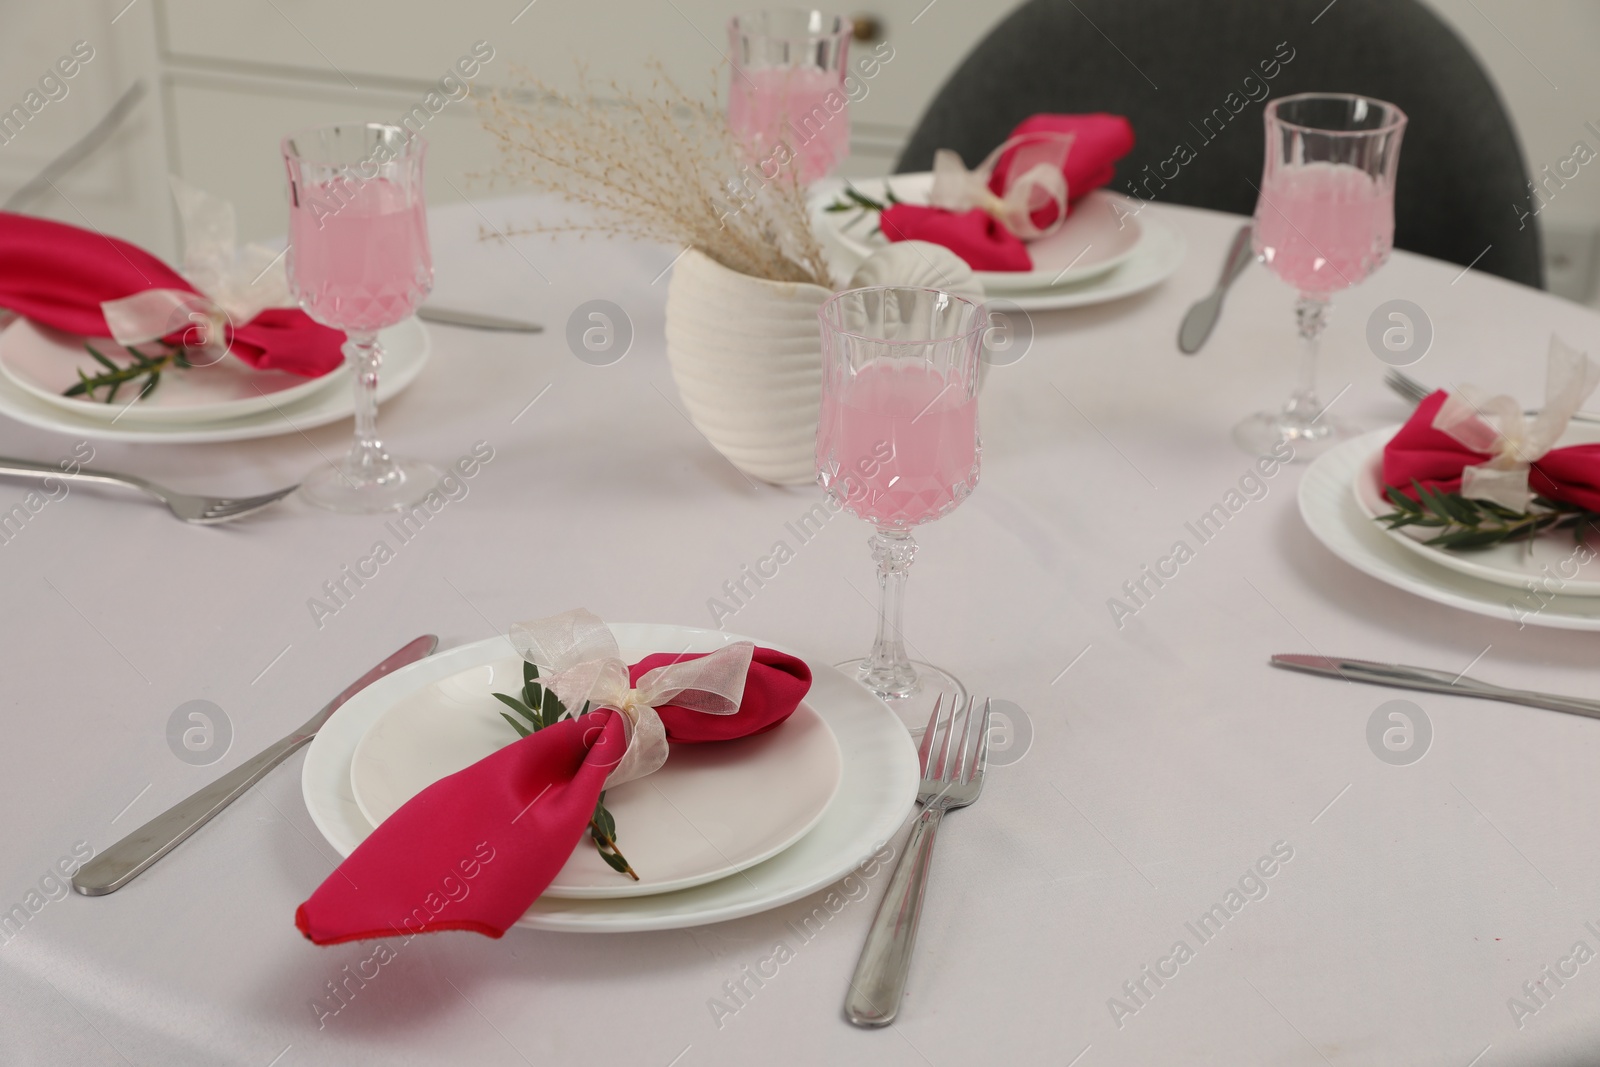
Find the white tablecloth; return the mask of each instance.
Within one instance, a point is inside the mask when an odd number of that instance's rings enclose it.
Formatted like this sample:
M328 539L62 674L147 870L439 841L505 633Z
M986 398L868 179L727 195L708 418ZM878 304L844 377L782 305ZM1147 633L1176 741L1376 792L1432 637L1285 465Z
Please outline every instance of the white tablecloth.
M1187 359L1173 345L1182 310L1210 286L1237 218L1152 206L1188 237L1189 261L1163 288L1111 306L1038 315L1028 356L991 373L982 396L983 480L970 502L920 534L906 627L915 651L1027 711L1035 738L1025 759L993 772L982 802L945 823L901 1021L870 1033L842 1021L841 996L886 875L804 941L794 931L823 896L706 929L636 935L442 934L399 944L379 967L366 943L319 949L299 937L291 915L336 861L305 813L296 757L128 888L103 899L61 894L49 871L76 848L100 848L275 739L410 636L434 630L448 647L503 631L512 621L584 605L608 619L713 625L708 602L818 500L818 489L752 486L681 415L661 342L668 250L594 241L480 241L480 227L532 221L537 205L512 199L434 212L439 301L542 320L537 338L433 328L434 359L412 390L385 407L380 425L397 448L448 463L486 441L494 459L331 616L308 605L384 535L383 520L321 514L296 501L235 528L190 528L140 500L84 487L49 505L0 548L5 741L0 747L0 908L24 907L0 943L0 1060L8 1064L746 1064L1568 1064L1600 1062L1600 963L1571 957L1576 943L1600 953L1600 849L1595 848L1600 723L1492 703L1415 695L1435 726L1431 752L1410 767L1381 763L1365 741L1369 714L1396 693L1269 670L1269 653L1311 650L1460 669L1508 684L1592 694L1599 637L1465 615L1378 584L1331 557L1302 526L1293 498L1301 467L1284 470L1119 628L1108 605L1248 471L1228 432L1237 418L1285 396L1295 363L1289 290L1258 267L1244 274L1207 349ZM1378 426L1404 417L1363 337L1369 312L1389 298L1411 299L1432 317L1434 349L1412 372L1430 382L1472 381L1539 397L1549 332L1600 352L1600 316L1459 267L1400 254L1368 283L1338 297L1325 349L1325 390L1345 417ZM864 523L837 517L724 625L836 661L866 650L875 610ZM188 487L242 493L284 485L345 445L346 425L256 442L208 447L94 445L96 463ZM615 366L586 366L567 348L567 316L590 299L614 300L633 320L633 350ZM216 702L235 730L230 752L209 768L175 759L165 734L172 710L195 698ZM0 423L0 452L49 460L71 455L74 439ZM779 941L794 951L772 977L767 963ZM0 511L31 487L1 483ZM1198 928L1216 903L1237 912Z

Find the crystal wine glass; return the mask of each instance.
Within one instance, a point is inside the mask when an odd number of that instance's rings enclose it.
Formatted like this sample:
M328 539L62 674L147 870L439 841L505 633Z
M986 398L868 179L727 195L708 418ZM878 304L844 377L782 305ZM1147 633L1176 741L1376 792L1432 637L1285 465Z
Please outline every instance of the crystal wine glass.
M1300 383L1281 410L1256 414L1235 427L1235 441L1257 456L1288 444L1300 460L1309 459L1354 431L1328 415L1315 389L1317 342L1326 324L1331 293L1355 285L1386 262L1392 248L1394 227L1394 184L1407 116L1393 104L1352 94L1307 93L1270 100L1264 109L1266 140L1265 162L1254 222L1254 250L1274 274L1300 291L1295 310L1302 348Z
M868 657L840 665L893 707L910 726L921 726L933 693L943 692L964 700L964 687L946 671L908 658L902 630L903 587L917 548L909 529L944 516L969 495L978 481L980 448L977 424L977 390L980 351L989 322L984 305L932 288L878 287L839 292L820 307L823 377L816 461L819 480L840 506L877 527L868 543L878 567L880 603L875 643Z
M799 181L805 185L827 176L847 154L850 129L844 79L852 24L848 19L816 10L778 9L733 17L729 24L732 68L728 108L729 125L767 181L784 169L797 166Z
M354 370L355 443L339 464L317 469L305 479L300 493L316 505L346 513L375 513L415 504L437 485L441 472L426 462L391 457L376 432L377 385L383 352L376 333L409 317L432 289L433 273L426 225L423 170L426 143L401 126L360 122L311 128L284 137L281 147L288 174L290 218L287 270L291 292L312 320L347 332L344 354Z

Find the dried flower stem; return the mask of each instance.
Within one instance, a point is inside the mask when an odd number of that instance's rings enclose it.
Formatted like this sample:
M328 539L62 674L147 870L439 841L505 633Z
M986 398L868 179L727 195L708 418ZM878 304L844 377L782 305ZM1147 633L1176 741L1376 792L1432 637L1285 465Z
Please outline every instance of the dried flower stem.
M828 268L810 222L804 187L800 185L794 159L747 164L742 147L729 128L715 94L710 102L690 97L656 64L651 94L643 95L609 82L607 99L590 94L588 80L580 77L579 96L556 91L523 72L519 93L494 92L484 103L485 126L499 143L503 161L494 174L541 192L553 193L586 210L585 216L520 232L573 232L626 237L696 249L730 269L761 279L831 286Z

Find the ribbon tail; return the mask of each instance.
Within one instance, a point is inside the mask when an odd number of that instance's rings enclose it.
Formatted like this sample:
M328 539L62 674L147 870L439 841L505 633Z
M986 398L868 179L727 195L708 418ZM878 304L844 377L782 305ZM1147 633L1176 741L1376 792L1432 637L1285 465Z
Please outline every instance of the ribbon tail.
M1483 465L1463 468L1460 493L1465 498L1492 502L1517 512L1527 512L1534 496L1529 488L1529 470L1525 465L1509 469L1498 469Z

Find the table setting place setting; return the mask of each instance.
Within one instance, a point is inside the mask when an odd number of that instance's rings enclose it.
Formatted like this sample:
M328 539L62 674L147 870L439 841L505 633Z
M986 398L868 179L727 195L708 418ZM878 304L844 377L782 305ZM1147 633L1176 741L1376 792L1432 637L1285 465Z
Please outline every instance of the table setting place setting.
M286 203L280 239L239 240L233 191L170 178L181 251L175 263L92 226L0 210L0 484L27 494L0 522L0 540L47 552L31 528L68 487L105 535L163 506L180 522L218 528L148 552L145 525L122 554L41 575L85 649L97 636L143 677L128 631L93 594L130 570L193 567L229 605L192 616L148 602L139 628L193 644L183 668L233 712L229 770L185 757L222 711L209 703L164 725L184 777L139 770L134 803L77 831L86 852L0 921L4 942L132 915L151 941L189 938L219 951L242 924L268 976L219 978L218 1008L119 1008L139 973L118 963L94 996L61 976L82 944L14 954L105 1042L90 1054L15 1062L459 1062L421 1033L450 1007L497 1050L484 1062L1595 1063L1600 1039L1525 956L1413 1035L1399 1019L1313 1009L1362 983L1345 951L1282 924L1306 927L1349 888L1306 890L1310 869L1336 848L1348 870L1405 810L1362 807L1438 739L1433 775L1471 722L1485 752L1517 722L1561 736L1572 753L1593 752L1600 702L1571 681L1600 628L1600 330L1549 300L1515 305L1517 351L1442 366L1470 330L1434 324L1435 360L1367 358L1361 342L1413 322L1358 320L1387 297L1429 291L1435 307L1512 289L1394 249L1403 137L1421 117L1359 92L1297 92L1263 98L1251 219L1162 204L1128 167L1144 133L1132 117L1101 110L1005 112L976 161L939 147L929 169L872 178L841 177L854 81L882 63L849 18L797 9L734 16L716 93L682 88L663 68L646 89L586 82L576 92L523 71L505 88L472 90L512 198L429 211L428 139L403 124L358 120L275 132ZM438 277L467 277L474 256L535 257L599 293L594 239L628 280L630 358L624 386L568 385L543 347L566 340L578 368L563 375L610 373L611 315L526 300L470 310L430 301ZM286 666L236 688L208 665L220 643L255 629L329 689L400 645L298 726ZM379 523L429 522L426 548L385 540L306 603L327 645L270 623L275 587L368 539ZM320 457L293 485L234 495L169 476L186 458L314 448ZM1206 824L1239 835L1243 780L1291 816L1258 843L1270 850L1205 913L1211 899L1162 892L1233 877L1234 857L1201 856ZM271 1003L208 1061L184 1013L225 1012L265 989ZM209 873L251 847L247 871L271 871L249 899L206 912ZM453 411L431 382L532 399L514 418ZM77 699L56 658L12 664L31 715L47 668L63 714ZM1547 831L1471 807L1516 854L1553 855ZM1522 687L1536 673L1489 651L1524 651L1544 635L1562 683ZM1178 974L1273 960L1275 969L1229 978L1233 993ZM1254 387L1298 374L1283 405L1243 418ZM694 966L734 975L725 987L663 998ZM308 997L278 996L277 976L322 970L334 979ZM433 424L490 440L448 462ZM1371 822L1329 847L1344 793ZM1324 773L1312 754L1354 739L1363 759ZM1359 707L1363 726L1312 724L1308 708ZM979 1012L1006 1031L1004 1057L974 1043ZM813 916L836 923L827 957L804 950ZM60 461L62 440L105 442L124 471L101 466L91 445ZM1394 953L1441 953L1424 935L1391 929ZM519 357L463 371L477 345ZM906 611L918 536L932 545ZM240 836L291 826L270 849ZM1470 940L1501 942L1501 927L1472 925ZM1080 947L1097 977L1067 977ZM783 538L751 565L745 543Z

